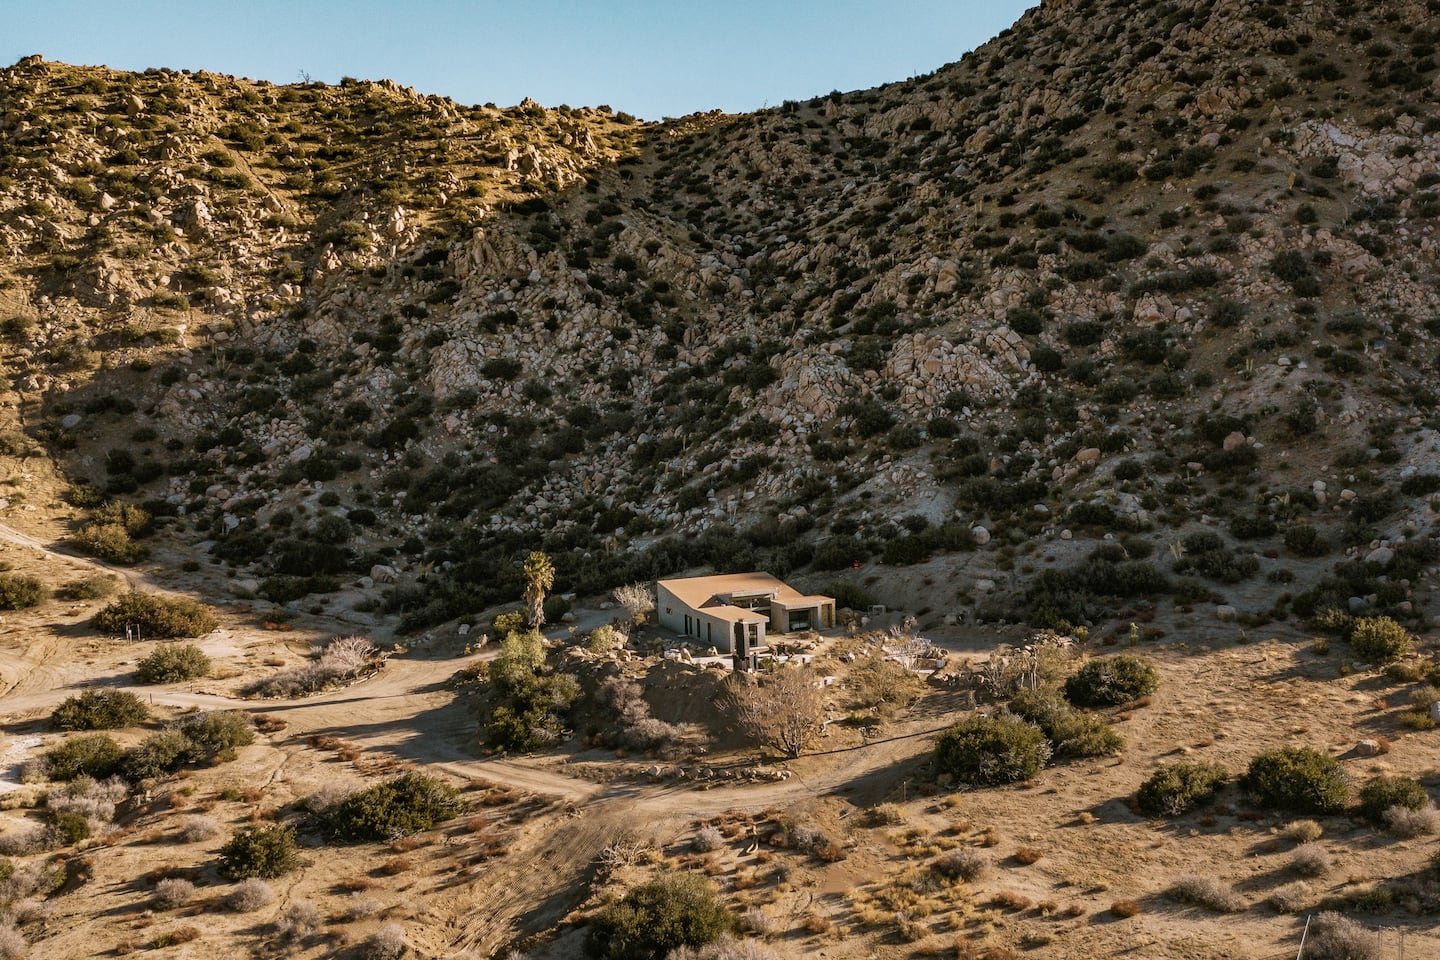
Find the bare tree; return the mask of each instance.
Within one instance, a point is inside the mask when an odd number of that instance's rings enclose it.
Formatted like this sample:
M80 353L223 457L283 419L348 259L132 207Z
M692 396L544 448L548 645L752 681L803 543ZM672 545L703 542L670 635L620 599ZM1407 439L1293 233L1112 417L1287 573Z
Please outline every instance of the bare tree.
M826 701L821 687L809 667L790 667L777 670L756 680L737 675L732 678L729 705L738 722L757 743L779 749L792 758L798 757L822 729L826 708Z
M622 606L633 621L655 608L655 600L653 591L648 584L638 582L615 588L612 593L613 598Z

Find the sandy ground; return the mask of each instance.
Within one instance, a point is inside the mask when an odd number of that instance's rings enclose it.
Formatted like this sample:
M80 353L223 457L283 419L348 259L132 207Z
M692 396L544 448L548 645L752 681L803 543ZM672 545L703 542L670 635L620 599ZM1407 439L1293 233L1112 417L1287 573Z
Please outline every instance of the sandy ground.
M475 719L448 681L461 668L496 651L470 652L454 631L394 654L372 680L298 700L242 701L235 692L244 681L300 659L311 644L348 627L342 622L300 618L290 632L265 628L265 611L250 603L228 603L223 628L203 640L224 678L160 687L132 687L129 671L154 645L97 637L84 625L100 603L51 603L0 622L1 773L8 807L36 793L14 781L19 763L62 739L41 722L59 700L93 684L135 689L162 714L237 706L284 723L229 763L170 780L122 814L117 831L71 854L93 877L76 892L52 896L48 915L25 926L38 956L95 957L193 923L202 939L166 949L173 956L329 956L388 922L399 922L422 957L489 956L529 936L560 930L535 956L577 956L578 940L566 925L605 894L656 870L693 866L685 850L698 821L743 818L752 825L705 866L738 909L761 909L775 919L772 943L786 955L831 957L955 955L956 942L1020 948L1033 957L1274 958L1294 955L1298 920L1263 905L1270 891L1291 881L1282 816L1261 815L1231 788L1214 811L1168 824L1147 823L1125 801L1157 763L1185 756L1213 759L1238 772L1257 750L1281 744L1308 744L1340 756L1357 780L1387 771L1435 780L1440 744L1434 732L1407 734L1396 722L1396 686L1364 670L1341 676L1342 651L1317 656L1303 633L1283 627L1242 637L1237 627L1179 615L1163 621L1165 638L1137 650L1159 662L1165 682L1149 707L1110 713L1128 746L1120 757L1050 768L1029 785L956 794L936 792L926 766L934 734L973 706L969 693L937 679L913 708L868 742L838 726L799 761L765 764L788 778L756 784L723 779L726 771L751 769L755 751L670 761L573 748L537 757L486 758L479 749ZM304 868L276 883L277 900L252 915L216 909L226 888L213 874L215 852L233 827L277 815L326 784L369 780L413 765L464 784L472 813L407 845L307 849ZM1341 817L1326 819L1324 839L1338 865L1312 884L1314 901L1422 870L1435 839L1400 840ZM876 907L946 844L977 846L993 856L997 868L973 887L931 895L914 943L896 936L892 910ZM57 584L94 569L93 562L55 551L45 536L0 527L4 558ZM1191 871L1230 881L1251 906L1225 917L1172 903L1161 894L1175 877ZM763 842L760 822L782 814L841 840L846 856L834 863ZM974 626L927 630L959 660L981 660L1000 643L1024 640L1014 628ZM1407 956L1440 955L1440 939L1429 919L1400 910L1360 919L1407 933ZM270 924L298 899L319 904L327 920L313 940L281 944ZM153 909L149 880L157 871L192 876L202 885L195 909ZM210 841L176 842L180 818L201 813L219 820L223 831ZM646 852L630 866L602 867L605 849L638 838ZM1366 760L1352 750L1357 738L1378 736L1394 741L1393 753ZM899 803L905 823L871 826L866 811L884 801ZM1140 915L1122 920L1108 909L1116 900L1136 900ZM1041 852L1038 861L1021 867L1012 856L1022 846ZM610 615L592 606L581 610L581 627ZM812 915L826 919L826 932L806 932ZM154 589L153 570L127 573Z

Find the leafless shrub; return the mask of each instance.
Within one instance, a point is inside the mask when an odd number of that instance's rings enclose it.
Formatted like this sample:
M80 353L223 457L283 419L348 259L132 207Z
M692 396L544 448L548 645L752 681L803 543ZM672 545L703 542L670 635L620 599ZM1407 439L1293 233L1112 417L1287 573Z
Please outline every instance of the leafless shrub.
M933 871L948 879L974 882L982 878L988 871L991 865L989 858L970 848L958 848L941 853L930 865Z
M654 844L648 839L630 836L613 842L603 849L596 861L608 869L614 870L620 867L633 865L649 854Z
M724 835L717 827L707 825L699 828L696 832L691 844L693 851L704 853L719 849L724 843Z
M1307 876L1320 876L1328 872L1333 867L1333 860L1329 851L1317 842L1309 842L1296 847L1292 854L1291 866L1295 871Z
M195 885L190 881L180 878L171 877L160 880L156 885L154 895L155 902L161 909L169 909L181 906L189 902L195 895Z
M1287 839L1298 844L1309 843L1319 839L1323 832L1323 828L1317 821L1310 819L1288 822L1283 830L1282 835Z
M657 749L668 745L683 735L683 727L658 720L651 716L649 705L644 699L642 687L633 680L622 677L610 677L599 685L596 695L597 701L617 717L616 726L623 744L632 749Z
M218 822L213 818L201 815L190 815L185 817L177 836L182 841L187 843L204 841L212 838L220 834L221 828Z
M38 824L26 824L0 836L0 856L27 856L43 852L52 846L50 831Z
M404 928L399 924L391 923L383 926L367 939L364 946L363 955L369 960L398 960L406 954L408 948Z
M1235 892L1230 885L1218 879L1194 874L1184 874L1176 878L1167 892L1167 896L1177 901L1219 912L1241 912L1248 906L1244 899Z
M355 897L348 902L345 912L347 919L354 921L368 918L378 913L383 909L383 905L379 900L369 897Z
M1432 804L1416 811L1397 805L1386 809L1383 815L1388 829L1401 837L1412 837L1435 834L1440 831L1440 812Z
M17 902L33 895L45 896L57 889L63 882L65 877L64 870L56 865L47 861L13 862L10 874L0 881L0 903Z
M776 924L773 918L761 908L753 907L746 911L743 918L745 928L750 932L758 936L767 936L775 930Z
M28 945L23 935L9 922L0 923L0 960L20 960L28 953Z
M272 902L275 898L273 887L267 881L253 877L238 882L224 900L227 908L235 912L247 913L256 911Z
M48 901L32 897L27 897L11 905L10 910L16 923L23 924L47 919L54 913L55 905Z
M755 742L781 750L790 757L799 757L809 743L819 734L827 708L825 694L817 684L813 670L808 667L783 667L765 675L757 682L738 674L731 677L728 705L739 724Z
M84 817L94 833L113 823L116 805L128 795L128 786L117 777L102 782L82 777L61 790L53 791L45 796L45 806L54 813L67 812Z
M669 953L668 960L780 960L780 955L774 950L758 940L737 938L727 933L715 942L702 947L679 947Z
M286 940L301 940L314 934L319 930L323 919L320 909L313 903L307 900L299 900L292 903L276 922L275 927L277 935Z
M1302 956L1303 960L1381 960L1383 954L1379 934L1368 930L1362 925L1337 913L1327 911L1318 915L1312 925Z
M325 813L359 790L357 786L347 781L339 780L332 780L323 784L305 800L306 809L313 813Z
M655 601L654 594L649 585L644 583L634 583L615 588L612 592L612 596L621 606L633 620L655 608Z
M18 775L19 782L27 784L42 783L49 781L53 774L53 766L47 756L41 755L28 759L21 764Z
M264 697L291 698L316 692L336 683L356 677L377 658L379 651L370 641L362 637L333 637L314 662L280 671L249 686L245 692L250 695Z
M1267 900L1268 904L1276 911L1282 913L1295 913L1305 908L1312 902L1312 891L1309 885L1303 881L1296 881L1277 888L1271 893Z

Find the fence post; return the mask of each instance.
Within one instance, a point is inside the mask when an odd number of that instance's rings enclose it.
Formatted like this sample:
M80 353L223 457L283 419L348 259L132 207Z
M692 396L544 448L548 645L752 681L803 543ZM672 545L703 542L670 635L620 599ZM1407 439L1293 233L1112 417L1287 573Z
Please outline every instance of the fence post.
M1310 923L1313 915L1307 915L1305 927L1302 932L1302 937L1296 960L1303 960L1304 949Z

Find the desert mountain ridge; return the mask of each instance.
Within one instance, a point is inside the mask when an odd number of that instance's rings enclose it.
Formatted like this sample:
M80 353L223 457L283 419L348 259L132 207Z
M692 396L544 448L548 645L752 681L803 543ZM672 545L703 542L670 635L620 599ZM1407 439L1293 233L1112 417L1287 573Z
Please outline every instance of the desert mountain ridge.
M6 244L23 254L7 268L23 430L82 447L107 419L106 394L136 401L143 440L134 469L105 472L102 448L87 449L90 480L170 504L244 566L261 562L269 514L295 500L296 482L327 483L378 521L362 532L370 553L467 565L427 534L471 528L506 551L541 538L584 583L605 543L653 575L675 560L649 557L672 531L709 537L701 562L796 569L821 552L905 560L963 546L977 525L1010 548L1069 527L1184 525L1232 475L1264 480L1222 504L1260 517L1290 492L1311 513L1315 482L1353 488L1340 455L1366 449L1365 473L1420 466L1431 395L1414 391L1431 331L1435 144L1428 9L1420 3L1366 21L1312 8L1222 3L1159 6L1128 17L1105 5L1043 4L991 44L924 79L739 117L708 114L653 126L602 110L465 108L384 82L277 87L200 73L120 74L26 60L6 71ZM434 620L484 600L462 576L400 603ZM1364 520L1344 535L1357 544L1400 535ZM1220 450L1235 432L1256 441Z

